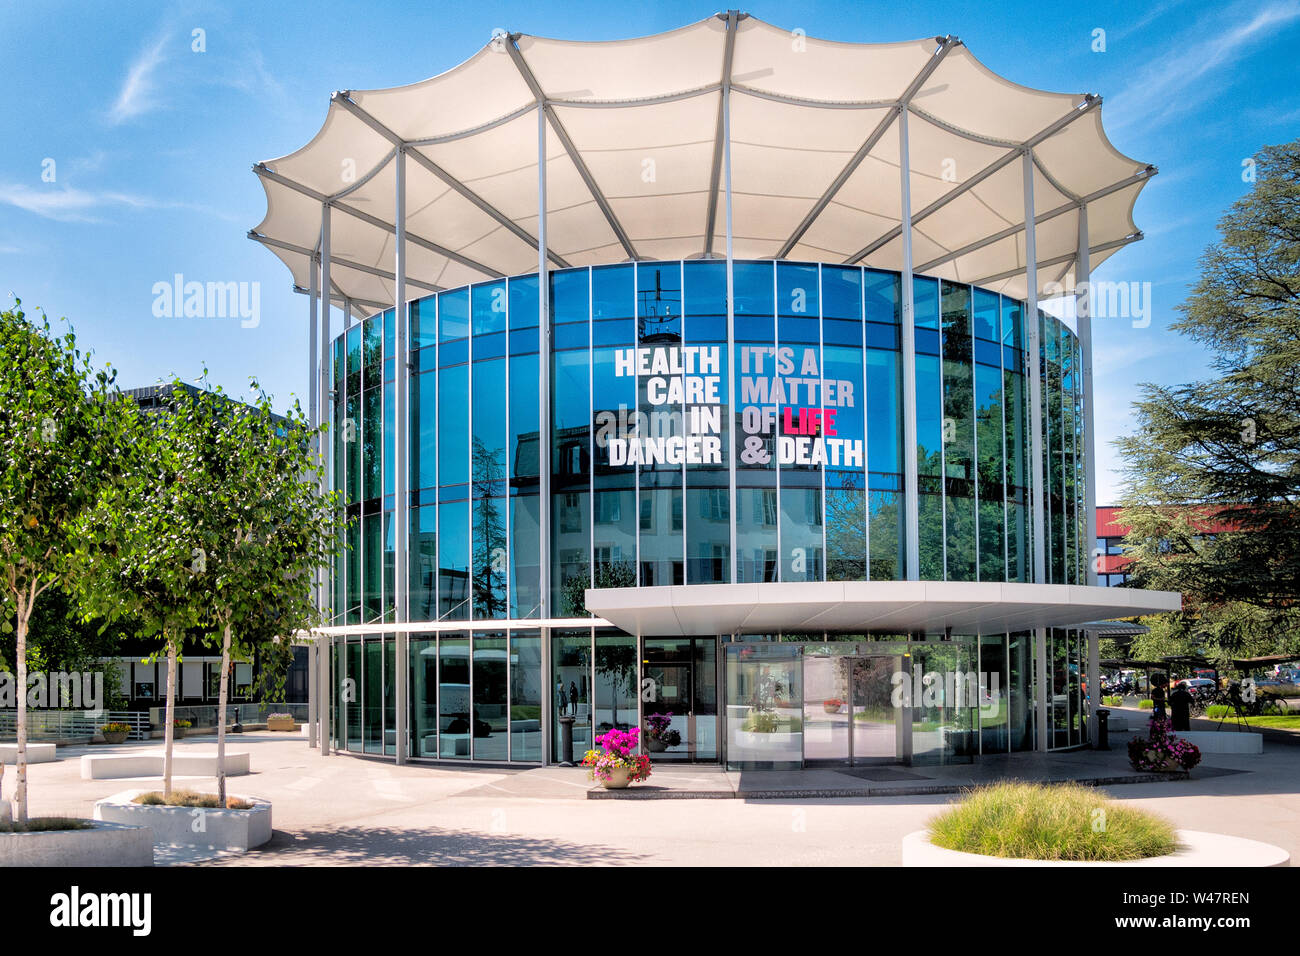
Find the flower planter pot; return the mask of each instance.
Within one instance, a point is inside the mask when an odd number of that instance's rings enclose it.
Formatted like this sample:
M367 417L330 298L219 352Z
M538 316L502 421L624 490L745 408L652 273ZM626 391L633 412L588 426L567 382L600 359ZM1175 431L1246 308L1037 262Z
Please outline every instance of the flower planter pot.
M605 789L624 789L628 788L630 784L629 773L626 768L611 768L609 779L605 779L601 781L602 785Z
M646 747L650 752L659 753L665 752L667 748L667 744L663 740L652 738L646 738Z
M823 709L826 714L837 714L841 711L842 705L838 704L833 704L828 702L823 704Z
M173 739L175 740L184 738L186 733L186 728L178 727L173 727Z
M295 732L299 729L296 721L290 717L288 718L268 718L267 723L267 731L280 731Z
M104 731L102 735L106 744L120 744L125 743L129 736L129 731L116 731L112 732Z

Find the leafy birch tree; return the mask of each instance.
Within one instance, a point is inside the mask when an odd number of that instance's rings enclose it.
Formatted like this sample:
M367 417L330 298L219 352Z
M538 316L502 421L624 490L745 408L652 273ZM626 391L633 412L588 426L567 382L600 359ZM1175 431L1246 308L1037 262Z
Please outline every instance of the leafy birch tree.
M145 416L127 399L122 399L131 413L131 439L121 454L122 480L100 497L96 507L85 514L79 536L83 573L78 576L79 596L83 612L113 621L129 617L138 624L140 637L157 638L168 663L165 711L163 787L165 795L171 795L178 657L185 637L201 624L212 597L206 592L206 556L194 533L198 504L192 498L199 490L192 477L200 463L195 452L202 442L185 440L200 424L195 402L188 397L183 383L175 380L171 385L168 411Z
M246 405L234 404L219 388L192 396L185 412L194 416L195 426L182 435L184 459L194 462L190 500L194 506L192 537L205 556L205 587L209 602L202 623L222 655L218 710L218 805L226 804L224 762L231 663L235 656L250 657L257 647L285 642L321 623L313 587L316 571L332 557L337 538L334 529L334 493L322 494L323 469L313 441L317 434L296 404L287 417L274 415L270 397L253 382L254 401Z
M121 478L120 458L125 430L120 404L112 399L115 373L110 369L95 369L78 347L74 332L56 333L43 313L38 324L28 320L17 300L11 309L0 312L0 591L4 602L3 629L16 631L15 652L18 689L15 818L20 825L27 821L27 634L37 602L50 588L66 586L75 575L79 519L94 506L102 493Z

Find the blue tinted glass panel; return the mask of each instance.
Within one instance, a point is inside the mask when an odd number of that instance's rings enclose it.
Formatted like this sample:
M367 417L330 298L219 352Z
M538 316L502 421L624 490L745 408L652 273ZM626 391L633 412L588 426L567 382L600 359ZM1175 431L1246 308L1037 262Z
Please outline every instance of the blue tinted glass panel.
M502 280L494 282L480 284L472 287L472 331L476 336L488 333L505 331L506 326L508 297L506 282Z
M439 370L438 436L439 480L442 485L454 485L469 481L469 415L464 403L468 392L468 365L452 367Z
M634 318L636 304L633 266L629 265L594 268L591 273L592 295L592 306L591 313L593 318Z
M867 269L864 273L865 318L869 321L896 325L900 323L901 304L900 297L900 278L898 274Z
M468 500L439 504L439 551L438 555L439 573L439 620L468 620L470 608L470 533Z
M733 267L733 278L735 293L735 307L734 311L737 316L748 316L753 315L767 317L774 315L773 262L734 262Z
M682 284L681 265L676 262L666 263L643 263L636 266L638 341L665 341L669 339L680 339L682 328Z
M467 288L439 294L439 340L443 342L467 337L470 331L469 316L469 292Z
M726 315L726 274L725 261L715 260L698 260L684 262L685 289L684 300L684 311L691 316L714 315Z
M823 265L821 271L822 314L824 318L859 320L862 316L862 272L859 268Z
M817 266L780 262L776 264L777 270L777 313L782 316L809 316L816 317L820 314L819 299L819 278Z
M510 279L509 284L509 327L512 331L516 329L537 328L539 319L539 307L537 291L538 287L537 276L534 274Z

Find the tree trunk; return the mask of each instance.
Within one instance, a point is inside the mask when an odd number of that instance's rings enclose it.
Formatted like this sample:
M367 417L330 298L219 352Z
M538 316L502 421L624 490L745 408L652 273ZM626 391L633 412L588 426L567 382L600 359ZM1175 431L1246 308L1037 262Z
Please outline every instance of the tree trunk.
M26 651L28 625L31 608L19 597L17 608L16 660L17 674L16 756L15 761L16 780L13 817L15 824L21 825L27 823L27 763L26 754L27 732L27 670Z
M163 786L164 796L169 797L172 792L173 759L177 658L177 652L175 644L168 635L164 635L167 646L167 678L168 682L165 715Z
M225 625L223 637L219 694L218 718L217 773L218 807L224 809L226 805L226 780L224 767L226 724L226 709L228 696L231 638L230 624Z

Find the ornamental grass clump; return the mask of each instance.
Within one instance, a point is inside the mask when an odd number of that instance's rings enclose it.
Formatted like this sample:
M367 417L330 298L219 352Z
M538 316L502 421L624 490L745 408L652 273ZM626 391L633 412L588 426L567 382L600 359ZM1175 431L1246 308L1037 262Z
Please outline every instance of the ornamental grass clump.
M186 790L175 790L168 794L156 791L143 793L136 796L132 802L149 806L166 806L215 809L221 807L218 795L210 793L202 793ZM253 804L230 795L226 800L226 809L239 810L251 809Z
M1168 855L1177 847L1173 826L1157 816L1110 801L1097 790L1073 783L1050 785L1008 781L974 789L930 824L931 842L946 849L989 856L1037 860L1088 861L1120 861Z
M589 778L606 782L611 780L616 770L626 770L630 783L647 779L651 773L651 765L648 755L634 753L638 746L639 728L625 730L613 729L596 738L596 743L603 748L603 752L595 750L587 751L582 762L589 770Z

